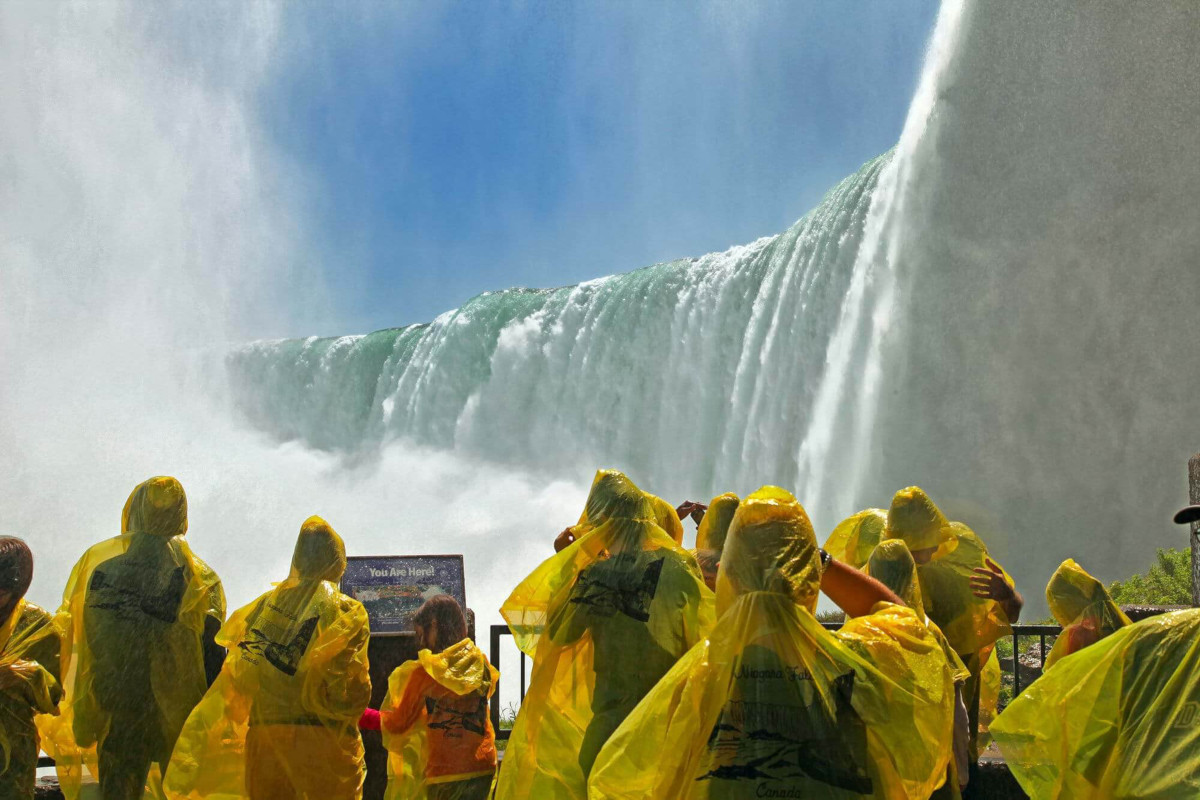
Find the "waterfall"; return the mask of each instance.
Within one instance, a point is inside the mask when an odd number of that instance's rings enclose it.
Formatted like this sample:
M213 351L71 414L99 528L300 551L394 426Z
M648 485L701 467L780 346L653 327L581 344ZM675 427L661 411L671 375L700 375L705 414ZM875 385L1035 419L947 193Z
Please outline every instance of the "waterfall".
M768 481L791 485L798 481L798 455L826 365L826 351L852 276L874 190L890 159L886 156L873 160L829 192L820 205L784 233L718 254L671 262L560 289L488 292L428 324L337 338L256 342L233 351L228 360L237 402L259 427L322 448L353 452L399 439L477 454L494 461L575 474L599 464L620 464L661 492L702 494L728 484L744 489Z
M1200 7L1184 0L1139 7L1113 2L1082 9L1030 0L1002 4L949 0L943 6L904 132L895 150L864 165L788 231L726 252L661 264L566 288L488 292L429 323L351 337L249 343L227 359L238 407L254 424L276 436L334 452L363 453L397 440L483 457L488 462L579 478L597 464L623 466L646 485L675 499L774 482L797 490L822 530L861 506L886 504L894 489L920 482L953 513L979 529L1036 598L1036 588L1064 556L1078 556L1107 580L1145 567L1153 545L1184 544L1168 521L1170 508L1184 499L1183 470L1200 408L1194 346L1186 324L1200 305L1196 188L1200 183L1195 131L1199 129Z

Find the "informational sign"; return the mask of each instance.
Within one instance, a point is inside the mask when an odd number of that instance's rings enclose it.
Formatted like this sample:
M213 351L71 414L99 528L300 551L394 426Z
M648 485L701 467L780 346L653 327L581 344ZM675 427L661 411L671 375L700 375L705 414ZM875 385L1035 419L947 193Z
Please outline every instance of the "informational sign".
M367 611L372 635L401 635L414 633L412 616L428 598L444 593L455 598L466 612L463 555L425 555L421 556L350 556L340 590L363 603Z

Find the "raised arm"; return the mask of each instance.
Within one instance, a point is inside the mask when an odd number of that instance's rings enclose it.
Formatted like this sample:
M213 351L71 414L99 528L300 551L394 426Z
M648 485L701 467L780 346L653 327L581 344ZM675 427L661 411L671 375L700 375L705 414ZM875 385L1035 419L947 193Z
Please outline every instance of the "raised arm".
M878 602L887 602L903 605L903 601L881 582L846 564L830 557L823 573L820 589L851 617L867 615Z

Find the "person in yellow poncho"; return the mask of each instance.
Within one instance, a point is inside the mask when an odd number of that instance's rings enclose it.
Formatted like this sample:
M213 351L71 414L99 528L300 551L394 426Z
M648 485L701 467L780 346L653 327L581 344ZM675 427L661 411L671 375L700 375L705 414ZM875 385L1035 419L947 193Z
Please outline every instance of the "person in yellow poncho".
M896 492L888 512L884 539L903 539L916 562L926 613L938 626L971 673L963 689L972 730L977 730L980 712L981 677L998 639L1011 632L1011 624L1018 620L1024 602L1006 572L991 557L982 541L964 523L950 522L923 490L914 486ZM973 769L978 757L978 738L970 742L970 762Z
M695 553L707 586L715 591L715 584L720 558L731 522L740 502L738 495L731 493L724 493L713 498L708 505L700 509L702 516L698 527Z
M68 800L78 797L85 769L98 777L103 800L140 799L153 768L152 784L160 780L184 721L206 690L205 643L224 618L224 596L218 576L192 552L184 538L187 528L187 498L180 483L172 477L155 477L137 486L123 507L121 535L92 546L76 564L70 576L55 623L63 633L64 696L59 716L43 722L44 748L55 758L60 786Z
M820 554L807 514L789 492L766 486L743 500L731 525L718 575L717 606L721 616L712 632L675 665L608 740L588 780L591 800L795 797L812 798L926 798L945 777L952 727L953 679L945 658L918 615L876 580ZM820 586L853 617L838 633L826 631L813 616Z
M724 493L713 498L705 508L697 530L696 549L722 551L727 537L729 528L740 503L739 497L733 493Z
M838 524L827 539L823 548L831 557L860 569L866 565L875 548L883 539L887 521L887 510L871 508L857 513Z
M677 509L670 506L668 502L659 497L649 493L644 493L650 505L650 518L671 538L678 544L682 544L684 532L682 521L684 517L707 508L700 503L686 502ZM560 552L568 546L589 529L585 513L576 524L565 529L556 537L554 544L555 552Z
M1013 775L1033 800L1068 798L1075 800L1124 800L1134 798L1200 798L1200 641L1200 608L1159 615L1127 626L1070 657L1062 659L1012 701L990 727Z
M168 798L249 798L253 800L349 800L360 797L365 768L363 747L357 724L371 693L367 656L369 632L366 612L362 604L339 591L337 585L347 565L342 539L326 521L314 515L302 524L287 580L233 614L218 635L218 641L230 649L219 677L188 719L179 738L163 787Z
M488 712L488 701L495 689L500 675L479 648L467 636L466 620L456 599L441 594L427 600L412 618L420 649L417 660L404 663L392 673L380 713L384 743L389 752L387 800L485 800L494 777L497 760L494 734Z
M1046 594L1048 605L1052 614L1063 629L1045 660L1044 669L1048 670L1060 659L1095 643L1132 622L1113 601L1104 586L1081 567L1072 559L1067 559L1058 568L1047 585Z
M969 780L969 719L962 692L964 685L970 674L962 660L954 651L937 625L926 616L915 561L902 540L892 539L880 543L873 551L866 566L867 573L898 595L908 607L913 609L925 623L941 649L952 671L955 693L953 755L946 783L934 793L933 798L958 798Z
M23 600L33 576L33 556L25 542L15 537L0 537L0 683L0 769L0 797L15 800L34 798L39 742L35 716L56 713L62 693L58 679L60 664L60 639L49 614L38 606Z
M576 540L525 578L501 608L521 650L533 656L531 682L510 736L493 795L500 800L585 798L586 777L601 746L633 707L712 624L713 601L693 558L656 524L650 501L624 474L606 469L596 474Z
M684 532L681 515L679 515L677 509L665 500L653 494L645 493L651 505L652 513L651 519L678 545L682 545Z

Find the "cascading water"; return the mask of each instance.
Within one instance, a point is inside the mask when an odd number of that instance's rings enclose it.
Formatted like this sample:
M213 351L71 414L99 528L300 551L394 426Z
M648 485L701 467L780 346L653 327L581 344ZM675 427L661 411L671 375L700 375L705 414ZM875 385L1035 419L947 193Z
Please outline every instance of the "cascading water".
M719 254L673 262L553 291L513 290L484 294L428 325L381 331L367 336L254 343L238 350L228 358L236 396L257 424L284 437L297 437L314 446L350 451L403 436L423 444L481 454L492 460L583 476L592 464L619 463L663 494L702 494L719 485L748 486L770 480L790 485L797 480L796 454L806 430L807 412L823 372L830 335L850 279L872 193L888 158L879 158L831 191L820 206L783 234Z
M228 358L237 403L258 427L334 451L362 452L397 439L483 456L494 462L580 478L595 464L619 464L656 491L678 498L772 482L797 488L823 529L863 505L885 505L893 489L920 481L956 515L978 527L1029 587L1036 587L1066 555L1082 556L1107 579L1141 568L1151 557L1146 542L1171 542L1167 511L1179 500L1200 379L1171 368L1193 364L1185 323L1200 301L1195 213L1200 93L1195 91L1200 10L1185 1L1135 9L1114 3L1083 11L1029 0L1017 4L945 3L906 128L894 156L878 158L835 188L815 210L779 236L702 258L678 261L557 290L513 290L484 294L431 323L356 337L254 343Z

